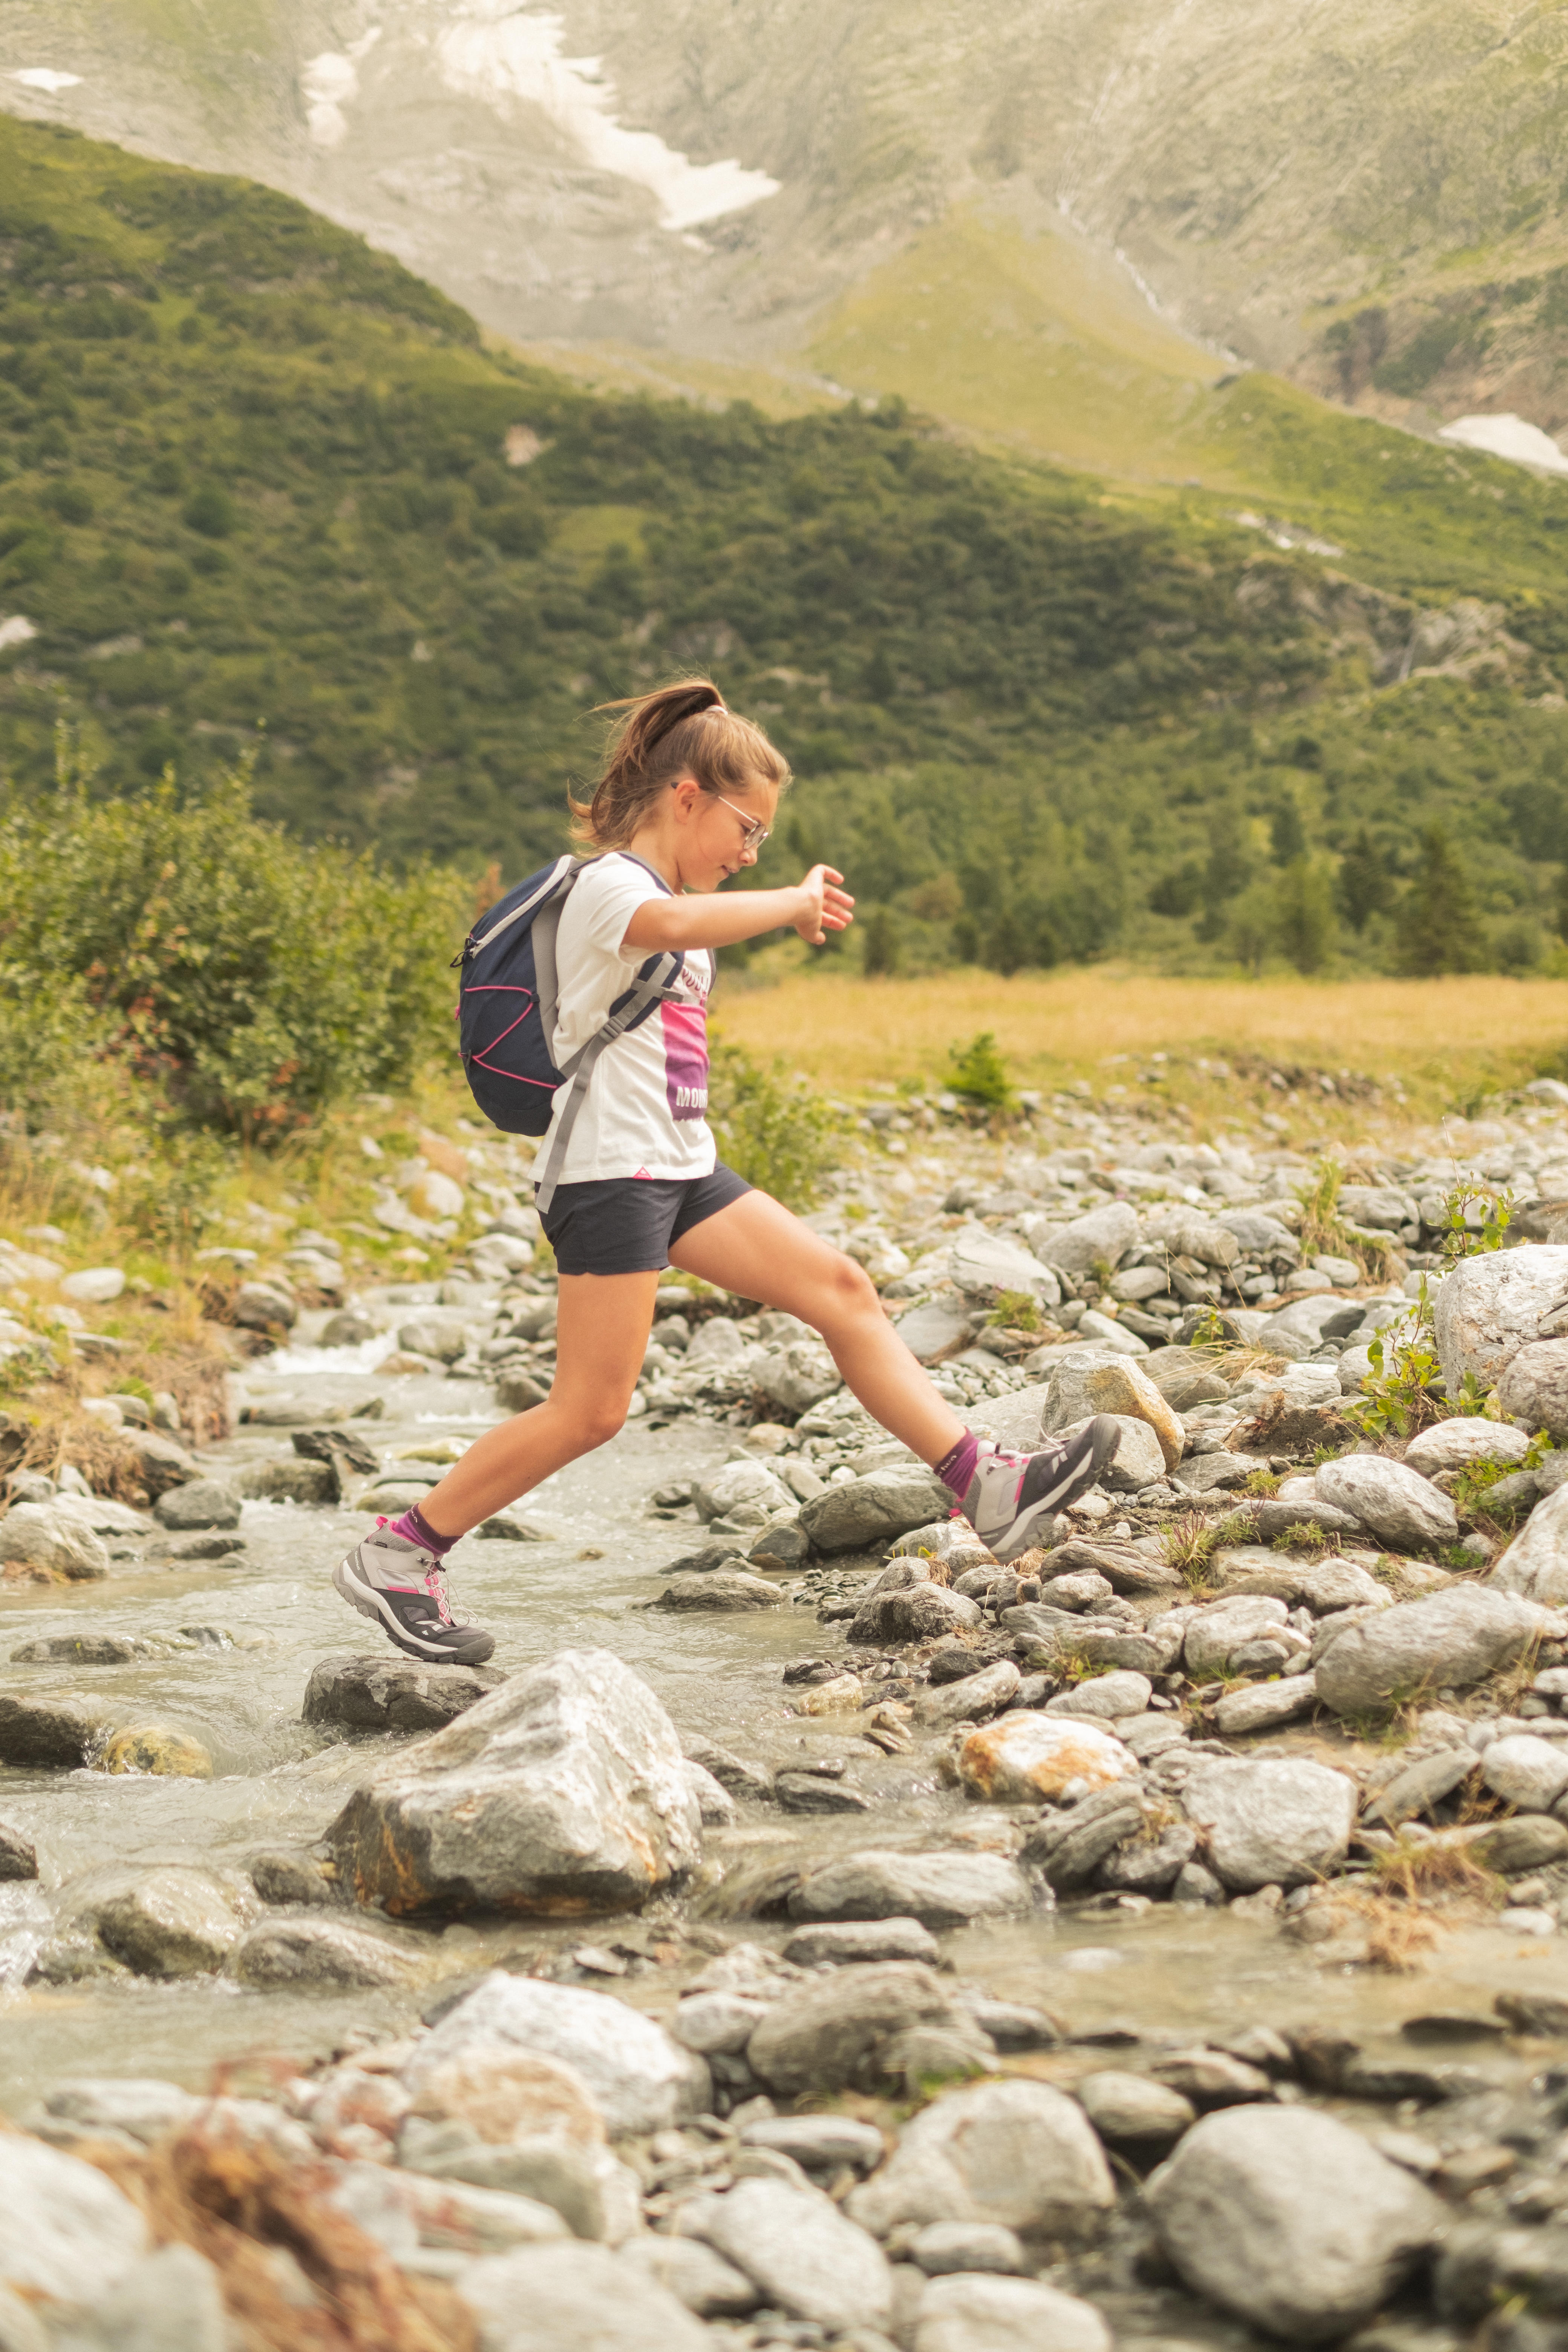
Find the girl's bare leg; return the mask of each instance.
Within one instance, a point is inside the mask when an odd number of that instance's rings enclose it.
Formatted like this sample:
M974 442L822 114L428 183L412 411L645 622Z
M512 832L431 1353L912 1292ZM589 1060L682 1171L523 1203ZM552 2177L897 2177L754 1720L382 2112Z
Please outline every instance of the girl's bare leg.
M852 1392L876 1419L931 1465L942 1461L966 1434L963 1424L889 1323L873 1285L862 1269L766 1194L753 1191L692 1228L670 1250L674 1265L720 1286L793 1314L818 1329Z
M559 1286L556 1371L548 1401L489 1431L475 1442L420 1505L421 1514L440 1537L455 1539L526 1493L563 1465L605 1444L621 1427L642 1366L660 1275L647 1272L624 1275L562 1276Z

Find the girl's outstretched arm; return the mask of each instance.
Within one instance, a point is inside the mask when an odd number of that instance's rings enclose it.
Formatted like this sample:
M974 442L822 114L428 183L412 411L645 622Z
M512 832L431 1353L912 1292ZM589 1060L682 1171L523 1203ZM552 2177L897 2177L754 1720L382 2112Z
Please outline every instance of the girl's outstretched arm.
M842 875L818 864L794 887L722 895L708 894L649 899L637 908L624 936L624 945L651 951L713 948L733 944L779 928L791 928L810 943L823 944L827 932L844 930L853 919L854 898L841 888Z

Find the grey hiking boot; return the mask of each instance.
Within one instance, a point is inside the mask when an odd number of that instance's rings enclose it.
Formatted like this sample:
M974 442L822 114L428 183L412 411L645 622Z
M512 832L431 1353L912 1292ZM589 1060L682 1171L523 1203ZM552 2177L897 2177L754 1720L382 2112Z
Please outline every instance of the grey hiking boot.
M998 1560L1008 1561L1030 1549L1047 1530L1047 1522L1091 1486L1115 1453L1121 1435L1114 1417L1100 1414L1074 1437L1053 1442L1030 1454L1000 1452L992 1441L983 1440L976 1470L961 1506L964 1516Z
M494 1637L451 1610L443 1564L433 1553L392 1531L388 1521L380 1520L376 1530L348 1554L332 1573L333 1587L353 1608L378 1623L392 1643L411 1656L429 1664L480 1664L491 1657Z

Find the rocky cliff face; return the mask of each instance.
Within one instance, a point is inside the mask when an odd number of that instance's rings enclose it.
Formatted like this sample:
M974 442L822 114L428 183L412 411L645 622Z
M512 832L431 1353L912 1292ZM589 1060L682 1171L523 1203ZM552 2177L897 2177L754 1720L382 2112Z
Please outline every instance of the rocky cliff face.
M954 206L982 201L1026 224L1067 217L1100 249L1107 274L1134 272L1173 321L1216 348L1294 374L1328 396L1419 423L1471 407L1512 408L1554 432L1568 417L1556 364L1568 323L1568 242L1562 221L1568 132L1558 100L1568 38L1561 16L1519 19L1489 0L1439 11L1423 0L1329 0L1309 11L1203 0L1053 0L1023 15L993 0L870 0L852 11L817 0L574 0L550 16L487 0L363 0L330 11L313 0L93 11L81 0L22 0L6 14L4 101L180 161L244 171L290 190L400 255L500 331L519 337L617 340L737 360L789 358L829 304Z

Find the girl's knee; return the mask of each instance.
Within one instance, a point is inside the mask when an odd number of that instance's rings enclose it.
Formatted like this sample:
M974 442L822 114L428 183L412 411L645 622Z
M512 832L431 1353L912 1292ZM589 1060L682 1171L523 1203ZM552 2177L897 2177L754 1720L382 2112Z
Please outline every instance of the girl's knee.
M876 1288L863 1267L847 1256L836 1253L834 1264L827 1278L824 1301L824 1323L845 1323L870 1316L880 1318L883 1312Z

